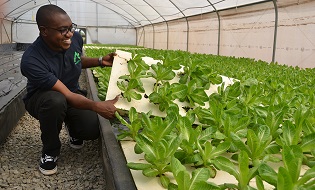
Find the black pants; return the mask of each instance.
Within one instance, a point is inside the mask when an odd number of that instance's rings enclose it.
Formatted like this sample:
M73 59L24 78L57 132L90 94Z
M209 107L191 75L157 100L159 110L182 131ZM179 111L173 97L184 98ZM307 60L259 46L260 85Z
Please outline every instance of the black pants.
M68 105L66 99L64 95L56 91L39 91L32 96L25 104L26 110L34 117L39 120L41 132L41 139L43 144L42 155L46 154L52 156L58 156L60 153L61 143L59 137L63 122L67 125L69 130L70 136L78 139L85 140L93 140L98 138L100 133L99 130L99 124L97 116L95 112L88 110L82 110L74 108ZM83 95L82 93L78 92L78 93Z

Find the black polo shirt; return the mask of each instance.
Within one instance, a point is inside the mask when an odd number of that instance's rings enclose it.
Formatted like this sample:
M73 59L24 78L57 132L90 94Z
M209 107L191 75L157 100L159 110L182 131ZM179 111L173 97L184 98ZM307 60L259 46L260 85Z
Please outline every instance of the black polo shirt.
M24 76L28 79L27 84L27 93L23 99L26 101L35 93L40 90L42 91L49 90L54 86L58 79L73 92L79 88L78 81L81 71L82 66L80 58L82 54L83 40L79 33L75 32L72 38L71 37L72 42L69 49L64 52L56 52L51 50L46 44L40 36L36 39L32 45L25 51L22 57L21 64L21 71Z

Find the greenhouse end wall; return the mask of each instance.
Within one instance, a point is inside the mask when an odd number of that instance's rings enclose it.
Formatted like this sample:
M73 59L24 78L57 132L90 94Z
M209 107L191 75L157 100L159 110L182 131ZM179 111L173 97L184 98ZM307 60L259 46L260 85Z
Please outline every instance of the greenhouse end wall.
M87 27L86 29L87 43L90 44L94 43L109 44L122 44L135 45L136 43L136 33L135 29L125 28L113 28L107 27L109 28L95 27ZM35 23L31 24L32 23L14 23L12 28L13 38L13 42L22 43L31 43L38 37L39 33L37 26Z
M188 18L188 23L183 19L176 20L169 22L169 41L166 40L167 28L165 23L159 23L158 27L146 26L144 32L142 27L137 29L138 34L137 45L158 49L185 50L191 52L211 54L217 54L219 49L219 55L241 57L247 57L268 62L273 62L273 51L275 51L274 61L280 64L284 64L292 66L298 66L302 68L310 68L314 67L313 60L315 60L315 14L314 10L315 6L315 1L302 0L298 1L290 0L277 0L278 16L278 23L276 39L276 48L274 49L276 10L273 2L262 3L225 10L219 11L221 28L219 33L219 22L216 13L203 14ZM220 33L220 44L218 47L218 37ZM153 45L153 38L155 42Z
M98 27L88 27L87 29L87 33L90 37L90 41L88 41L88 43L92 43L111 44L121 44L136 45L136 30L132 28L116 28L104 27L106 28Z

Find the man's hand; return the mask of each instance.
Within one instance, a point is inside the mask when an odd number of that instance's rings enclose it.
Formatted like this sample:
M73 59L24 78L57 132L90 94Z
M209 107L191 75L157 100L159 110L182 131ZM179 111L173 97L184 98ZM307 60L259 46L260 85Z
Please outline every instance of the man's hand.
M81 55L81 60L82 68L90 68L100 66L107 67L111 67L113 64L114 56L118 55L117 54L113 52L114 53L110 53L105 56L103 56L99 58L93 58L82 56Z
M114 58L114 56L118 55L117 54L113 52L114 53L110 53L102 58L102 65L105 66L110 66L108 67L112 66Z
M86 109L94 111L99 114L103 117L109 119L111 119L115 117L115 113L117 109L114 105L118 100L120 96L116 96L113 100L111 100L96 102L85 97L85 96L75 93L71 92L59 79L54 86L53 85L52 89L61 93L65 96L68 103L72 106L78 109Z
M115 99L105 101L97 102L97 108L96 112L103 117L107 119L113 119L115 117L115 113L117 110L117 109L114 105L118 100L119 96L116 96Z

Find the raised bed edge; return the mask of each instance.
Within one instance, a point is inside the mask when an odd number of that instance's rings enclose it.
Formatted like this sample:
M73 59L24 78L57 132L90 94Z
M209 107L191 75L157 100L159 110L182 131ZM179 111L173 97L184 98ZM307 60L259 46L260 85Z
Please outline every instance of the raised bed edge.
M117 190L126 190L126 189L130 190L137 189L129 168L128 168L126 164L127 162L120 143L116 138L113 132L111 124L108 120L98 115L99 120L100 124L101 138L101 151L104 170L105 179L106 183L106 189ZM87 79L88 86L92 97L91 98L95 101L100 101L97 95L97 90L93 75L91 69L86 69Z

